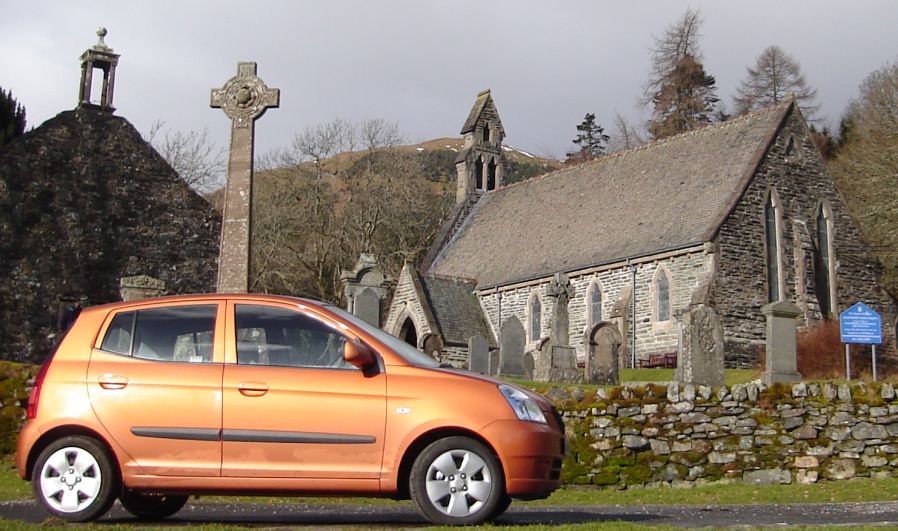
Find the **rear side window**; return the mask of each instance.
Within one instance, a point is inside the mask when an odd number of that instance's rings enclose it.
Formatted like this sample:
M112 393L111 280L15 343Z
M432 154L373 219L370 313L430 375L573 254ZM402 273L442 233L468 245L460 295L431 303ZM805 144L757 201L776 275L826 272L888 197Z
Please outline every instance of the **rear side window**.
M124 312L116 315L108 328L100 349L110 352L127 355L130 354L134 320L136 312Z
M213 332L218 305L197 305L149 309L119 314L115 316L106 333L101 348L107 351L149 360L203 363L212 361Z
M346 338L324 323L296 311L282 308L257 305L236 305L235 314L237 349L237 362L241 365L263 365L297 367L348 369L357 369L343 359L343 349Z

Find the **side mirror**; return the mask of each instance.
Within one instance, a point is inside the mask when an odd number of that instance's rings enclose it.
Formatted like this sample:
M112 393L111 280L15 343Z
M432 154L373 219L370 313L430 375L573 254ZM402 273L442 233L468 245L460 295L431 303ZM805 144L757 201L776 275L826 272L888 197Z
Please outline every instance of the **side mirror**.
M343 356L347 362L364 371L376 365L376 359L374 354L368 346L357 340L354 341L350 340L345 342Z

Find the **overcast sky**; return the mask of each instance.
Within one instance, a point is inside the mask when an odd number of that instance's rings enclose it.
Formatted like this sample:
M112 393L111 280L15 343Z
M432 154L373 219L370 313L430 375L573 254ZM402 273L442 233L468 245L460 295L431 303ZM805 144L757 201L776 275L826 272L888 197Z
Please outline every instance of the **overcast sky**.
M834 126L866 74L898 59L898 2L891 0L614 1L357 0L297 1L163 0L143 1L46 1L6 2L0 22L0 85L26 107L29 126L34 126L77 104L81 53L97 42L96 28L108 27L107 44L122 56L116 74L115 103L118 112L146 135L155 120L182 131L207 129L216 142L226 146L230 124L221 110L209 108L210 91L235 75L238 61L257 61L259 75L269 87L281 89L281 108L271 110L257 122L257 153L289 145L294 135L305 127L339 118L356 121L375 117L397 122L410 142L457 135L479 91L491 87L510 145L542 155L563 156L586 112L593 112L609 132L617 111L634 123L644 120L648 110L637 105L649 69L649 52L655 38L690 7L699 9L704 20L701 43L706 71L716 77L719 94L731 111L734 90L763 49L775 43L799 61L810 84L817 88L822 117Z

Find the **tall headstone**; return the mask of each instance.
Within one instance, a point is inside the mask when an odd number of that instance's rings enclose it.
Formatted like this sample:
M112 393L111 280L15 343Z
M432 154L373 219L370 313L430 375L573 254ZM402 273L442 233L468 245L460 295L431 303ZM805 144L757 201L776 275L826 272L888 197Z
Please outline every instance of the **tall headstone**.
M675 374L676 381L683 383L716 387L724 384L724 340L723 329L720 319L714 310L703 304L688 309L679 316L679 358Z
M527 371L524 364L525 334L524 327L516 317L512 316L503 323L500 329L500 345L498 375L502 376L521 377L527 377Z
M482 336L476 335L468 339L469 370L473 372L487 375L490 374L490 354L488 341Z
M533 376L534 381L569 383L582 383L582 377L577 365L576 352L574 347L556 345L551 337L542 341L538 347Z
M550 324L550 336L558 346L569 346L569 319L568 304L570 300L574 295L575 291L567 275L560 272L554 275L547 288L547 293L548 297L554 299L554 307Z
M238 293L247 292L249 288L250 268L252 189L255 121L269 108L279 106L279 89L269 89L261 79L256 76L257 66L255 62L239 62L236 76L227 81L224 86L211 92L211 107L221 108L232 122L228 177L225 192L219 260L218 289L219 293Z
M587 339L587 352L584 379L585 383L607 385L619 385L619 379L620 358L622 338L614 324L604 323L598 325L588 332Z
M766 365L762 378L762 382L767 385L779 382L789 382L801 380L801 376L797 371L796 320L801 314L801 309L786 300L768 304L761 308L761 312L767 318Z
M340 279L343 289L348 311L375 326L381 326L382 316L383 301L387 297L390 284L390 280L380 268L374 255L362 253L359 258L353 270L343 270Z

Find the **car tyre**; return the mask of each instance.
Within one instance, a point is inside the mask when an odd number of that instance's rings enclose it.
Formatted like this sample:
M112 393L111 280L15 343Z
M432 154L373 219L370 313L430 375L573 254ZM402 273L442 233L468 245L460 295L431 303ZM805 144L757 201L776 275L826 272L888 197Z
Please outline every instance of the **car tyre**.
M129 489L124 489L119 498L121 505L130 513L139 519L148 521L159 520L169 517L181 510L188 500L188 496L184 495L150 494L143 493Z
M106 513L114 502L120 481L115 467L109 453L104 446L93 438L82 436L66 436L52 442L38 455L33 469L32 478L33 489L37 498L49 512L67 521L74 522L92 521L99 518Z
M466 437L456 436L437 440L425 448L416 458L410 473L410 494L421 514L430 522L440 525L475 525L491 519L497 515L496 511L506 498L503 471L492 451L478 441Z

